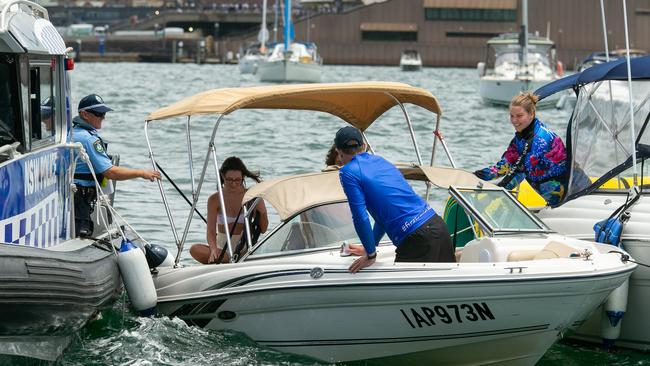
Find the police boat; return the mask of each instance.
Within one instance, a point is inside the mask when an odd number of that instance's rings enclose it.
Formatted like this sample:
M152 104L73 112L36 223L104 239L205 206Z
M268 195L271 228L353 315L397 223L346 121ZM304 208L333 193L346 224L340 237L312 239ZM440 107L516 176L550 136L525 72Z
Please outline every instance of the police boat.
M600 241L610 243L612 251L624 249L637 261L646 265L650 264L650 201L648 194L650 179L650 133L647 128L650 117L650 56L630 58L630 72L628 76L627 59L623 57L607 63L601 63L580 72L546 85L535 92L543 99L570 88L576 93L577 101L567 128L567 148L571 172L571 177L565 201L560 207L545 207L537 213L538 217L556 231L572 237L588 240L599 239L593 227L604 220L610 224L600 234ZM650 315L647 310L650 299L650 269L640 266L631 277L573 336L580 340L601 343L608 347L619 346L646 351L650 350ZM537 202L526 191L521 200L532 206ZM588 184L580 184L579 175L591 178Z
M240 331L262 346L327 362L343 362L363 360L385 364L481 364L534 365L558 338L584 321L615 289L625 282L636 267L606 245L574 239L553 232L507 192L460 169L423 164L409 115L403 105L409 102L432 113L437 138L430 155L433 163L437 146L442 146L453 167L453 161L439 131L441 110L437 100L429 91L400 83L375 82L310 85L285 85L211 90L187 98L151 113L144 126L153 166L155 162L149 130L160 124L181 120L186 126L189 157L186 164L193 178L191 118L198 115L217 114L198 180L192 179L192 205L182 233L176 232L173 216L168 216L172 235L177 241L176 267L161 268L152 276L157 293L157 311L203 329ZM218 126L239 109L296 109L326 112L362 130L369 147L367 129L385 112L395 106L402 108L416 153L417 163L396 165L407 179L421 186L423 182L449 191L472 221L472 229L477 238L457 250L455 263L395 263L394 245L382 240L376 263L353 275L347 270L356 257L341 255L349 245L359 242L336 170L299 174L267 180L248 189L244 197L245 239L236 244L228 239L227 248L231 264L178 266L209 165L220 166L215 148ZM281 222L255 243L253 207L261 200L274 209ZM171 212L162 184L159 188L166 211ZM222 178L215 174L218 187Z
M74 239L73 173L77 158L86 159L79 146L67 143L70 139L70 93L67 71L73 68L73 62L65 56L66 48L63 40L49 20L47 10L38 4L23 0L0 0L0 355L23 356L46 360L56 360L72 339L73 334L104 307L110 304L121 294L122 282L118 268L118 259L131 269L135 254L125 250L118 254L121 242L109 224L110 197L106 197L96 211L97 220L92 239ZM133 275L123 273L124 280L133 279ZM144 272L151 282L147 263Z

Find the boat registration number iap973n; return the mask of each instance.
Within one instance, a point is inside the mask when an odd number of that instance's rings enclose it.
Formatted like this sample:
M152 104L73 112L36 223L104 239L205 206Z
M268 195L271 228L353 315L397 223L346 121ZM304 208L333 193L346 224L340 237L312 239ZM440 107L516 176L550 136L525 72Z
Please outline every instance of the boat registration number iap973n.
M424 306L416 308L399 309L403 316L412 328L421 328L424 326L435 326L438 322L446 324L457 323L463 323L463 321L469 321L474 322L479 321L494 320L495 318L489 307L484 301L480 303L467 303L457 304L437 305L430 307Z

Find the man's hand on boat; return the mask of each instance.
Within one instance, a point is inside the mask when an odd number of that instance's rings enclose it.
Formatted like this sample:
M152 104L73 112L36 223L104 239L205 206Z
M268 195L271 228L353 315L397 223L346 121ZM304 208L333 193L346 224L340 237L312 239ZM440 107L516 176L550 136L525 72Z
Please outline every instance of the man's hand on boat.
M142 178L151 181L162 178L160 172L154 170L150 170L132 169L119 166L114 166L101 173L109 179L118 181L131 179L138 178Z
M370 256L364 255L354 261L348 270L352 273L356 273L360 271L362 269L371 265L375 263L377 254L376 250L375 253L371 254Z

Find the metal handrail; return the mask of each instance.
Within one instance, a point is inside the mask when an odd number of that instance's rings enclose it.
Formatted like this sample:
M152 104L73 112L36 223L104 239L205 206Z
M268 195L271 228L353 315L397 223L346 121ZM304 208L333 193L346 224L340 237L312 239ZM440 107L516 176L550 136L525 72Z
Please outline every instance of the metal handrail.
M0 14L0 31L6 31L8 26L7 18L7 14L12 6L21 4L26 5L33 11L35 10L40 11L43 19L49 20L49 14L47 10L42 6L38 4L31 1L25 0L12 0L5 4Z
M418 164L422 166L422 161L421 156L412 125L410 118L403 104L394 96L390 93L384 93L387 95L391 97L397 104L401 109L405 117L409 130L411 137L415 150L417 156Z

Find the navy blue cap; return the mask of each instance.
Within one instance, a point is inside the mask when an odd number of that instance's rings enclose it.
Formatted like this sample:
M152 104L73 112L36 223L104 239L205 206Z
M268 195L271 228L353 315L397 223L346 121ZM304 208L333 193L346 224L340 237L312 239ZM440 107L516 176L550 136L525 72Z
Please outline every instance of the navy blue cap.
M346 126L338 130L335 137L334 142L337 148L342 149L359 147L363 145L363 138L360 130L354 127L350 126Z
M114 110L106 106L102 98L98 95L94 94L90 94L81 99L78 106L78 111L92 111L100 113L104 113L109 112Z

